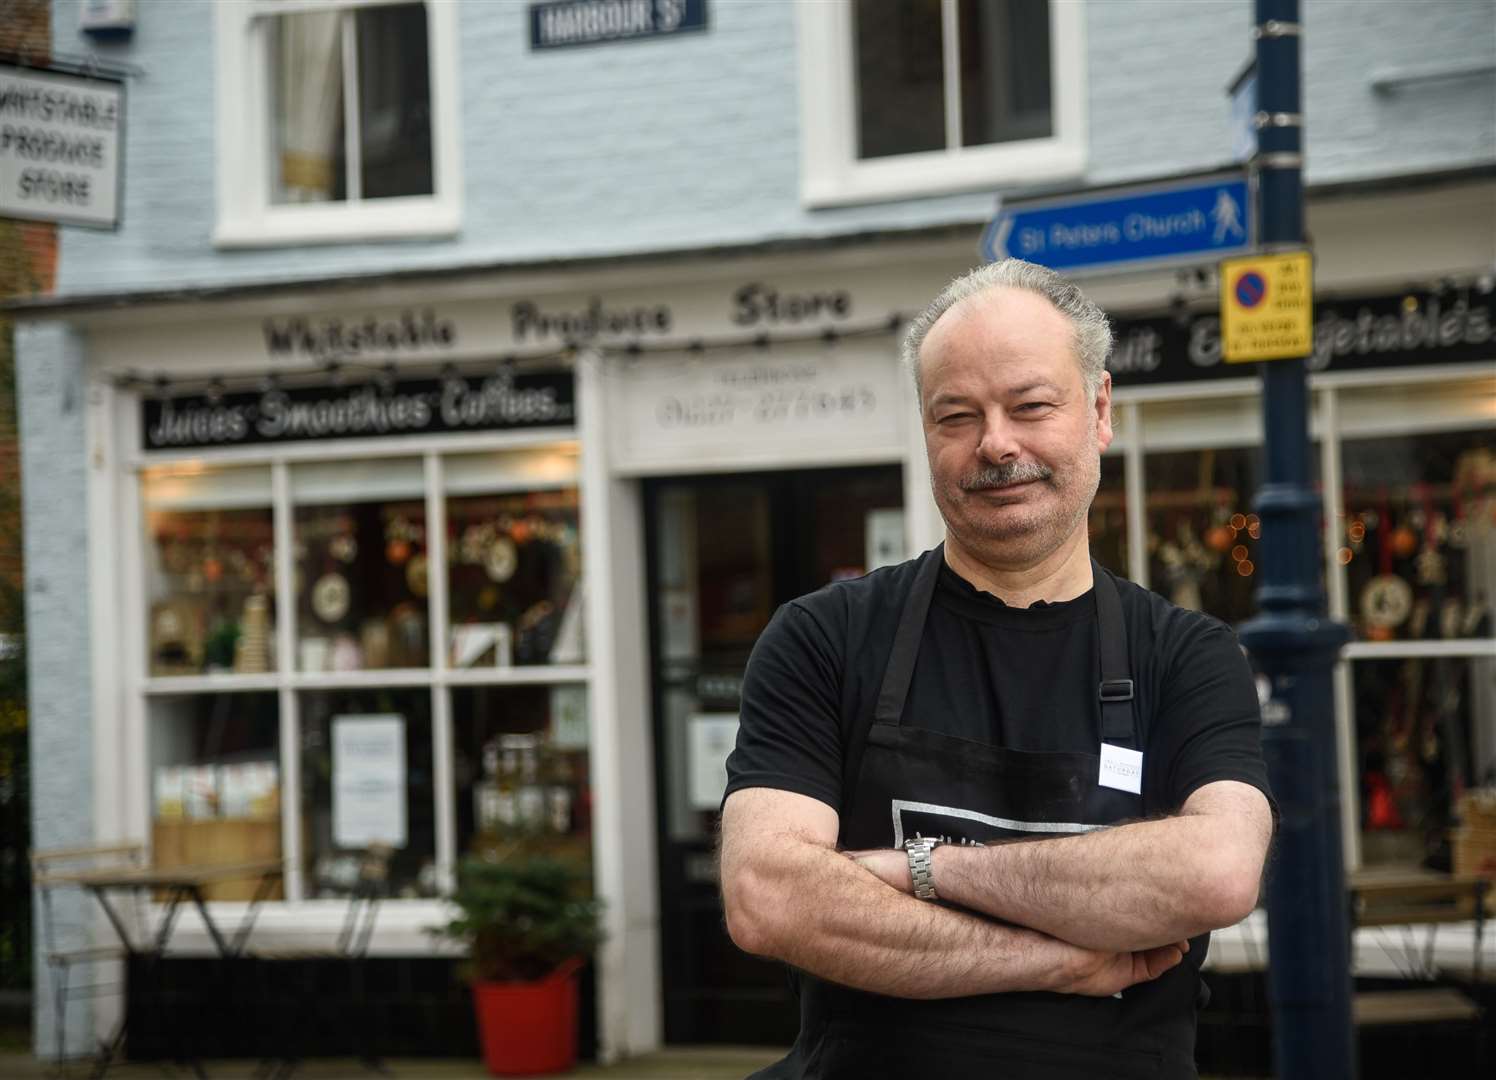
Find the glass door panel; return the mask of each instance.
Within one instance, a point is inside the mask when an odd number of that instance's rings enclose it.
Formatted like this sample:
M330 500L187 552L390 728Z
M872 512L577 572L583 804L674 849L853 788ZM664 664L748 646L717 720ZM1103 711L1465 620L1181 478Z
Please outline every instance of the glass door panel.
M658 795L660 802L662 939L666 988L666 1039L675 1042L789 1043L798 1020L783 967L742 953L724 933L715 850L726 757L735 743L742 672L758 635L781 604L824 585L905 558L901 472L896 466L652 481L646 486Z

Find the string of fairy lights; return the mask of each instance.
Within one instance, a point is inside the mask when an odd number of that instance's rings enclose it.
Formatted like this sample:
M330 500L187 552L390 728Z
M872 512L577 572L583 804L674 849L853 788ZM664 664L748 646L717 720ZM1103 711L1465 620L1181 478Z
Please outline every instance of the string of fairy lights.
M116 387L156 398L201 394L211 402L234 390L268 392L292 385L330 384L335 387L351 384L373 385L387 395L402 377L507 375L569 368L583 353L628 361L655 354L672 354L689 359L704 359L708 354L759 352L817 344L830 349L847 340L898 336L908 320L904 313L895 312L858 324L842 324L779 332L760 331L712 337L619 341L570 340L546 349L506 351L495 358L451 360L441 363L434 374L432 357L424 356L399 362L389 356L371 357L346 351L322 357L314 364L280 371L173 374L129 371L113 377ZM1186 319L1196 303L1213 296L1214 274L1209 269L1180 270L1168 311L1177 320ZM1464 283L1443 277L1423 290L1433 297L1490 296L1496 289L1496 273L1488 273ZM1409 291L1403 302L1405 308L1417 308L1416 291Z
M635 361L647 355L670 354L701 360L709 354L760 352L809 345L834 348L844 341L898 336L907 321L903 314L896 312L861 324L824 326L803 331L773 333L761 331L750 334L602 343L570 341L551 349L507 352L491 360L450 360L442 363L435 374L441 379L488 374L505 375L570 367L585 351L607 358ZM263 393L312 382L334 385L372 384L385 393L392 392L401 377L432 377L430 357L408 361L403 366L392 359L351 358L348 354L334 354L312 366L277 372L195 373L186 376L128 371L112 379L117 388L155 398L201 394L212 402L233 391L255 390Z

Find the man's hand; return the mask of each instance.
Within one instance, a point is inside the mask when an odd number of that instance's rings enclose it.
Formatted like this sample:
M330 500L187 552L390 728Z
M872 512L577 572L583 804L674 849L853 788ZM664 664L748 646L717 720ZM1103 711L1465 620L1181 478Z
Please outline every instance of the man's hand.
M866 869L889 886L905 894L913 895L913 883L907 854L904 850L896 848L844 851L846 856Z
M1178 964L1189 950L1188 940L1169 945L1132 952L1107 953L1076 948L1067 980L1056 988L1058 992L1100 997L1111 996L1131 986L1157 978Z

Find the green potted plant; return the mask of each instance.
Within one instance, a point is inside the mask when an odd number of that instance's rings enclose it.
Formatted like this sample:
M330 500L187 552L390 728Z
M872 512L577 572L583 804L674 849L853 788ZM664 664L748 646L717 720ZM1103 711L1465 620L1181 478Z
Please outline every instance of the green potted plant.
M580 864L516 845L483 856L467 858L460 864L456 889L450 897L459 914L433 932L467 944L476 1018L486 1067L495 1075L531 1075L571 1069L577 1057L578 971L602 938L600 919L601 903L590 895L590 873Z

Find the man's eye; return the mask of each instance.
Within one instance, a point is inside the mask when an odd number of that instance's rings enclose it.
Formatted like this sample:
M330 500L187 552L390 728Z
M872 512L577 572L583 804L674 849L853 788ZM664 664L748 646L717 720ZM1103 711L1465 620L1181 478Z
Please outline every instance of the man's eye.
M1031 412L1048 409L1053 407L1052 403L1039 401L1040 402L1025 402L1017 406L1015 410L1020 412L1027 411Z

